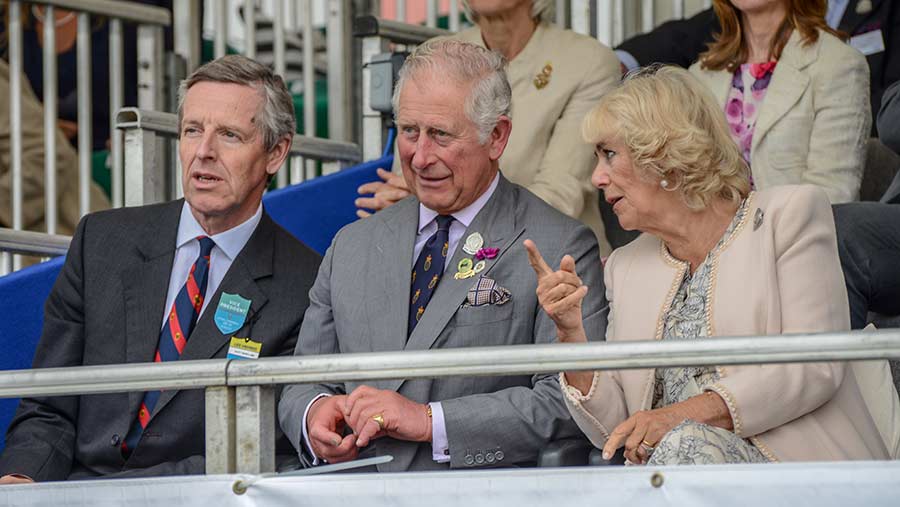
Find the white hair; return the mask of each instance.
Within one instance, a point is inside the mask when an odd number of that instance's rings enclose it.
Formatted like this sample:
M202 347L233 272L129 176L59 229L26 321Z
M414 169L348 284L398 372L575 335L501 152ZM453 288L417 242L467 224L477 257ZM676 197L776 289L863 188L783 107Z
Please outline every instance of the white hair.
M532 0L532 18L539 22L546 21L550 21L555 12L555 5L553 0ZM479 16L470 6L468 0L462 0L462 5L464 12L468 19L475 23L477 23Z
M464 111L467 116L476 126L480 143L485 144L501 116L510 116L511 91L506 72L506 60L501 54L476 45L452 39L432 39L419 46L411 53L400 70L392 98L392 104L395 116L399 110L399 99L401 90L408 80L418 75L422 71L429 71L460 83L471 84L471 89L464 106Z

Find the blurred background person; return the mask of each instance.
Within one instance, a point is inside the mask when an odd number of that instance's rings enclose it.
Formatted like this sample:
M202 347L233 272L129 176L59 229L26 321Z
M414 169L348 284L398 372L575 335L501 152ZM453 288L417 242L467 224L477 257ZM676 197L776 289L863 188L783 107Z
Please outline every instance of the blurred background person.
M760 190L779 185L807 183L822 187L832 203L858 200L865 156L865 142L870 129L869 76L865 59L860 52L845 44L825 22L826 0L714 0L713 6L722 28L721 35L690 69L713 93L725 112L730 133L751 169L751 183Z
M585 119L584 138L597 148L598 163L591 180L612 204L623 228L643 231L637 240L611 254L604 271L610 311L606 340L694 340L715 337L847 331L849 320L829 204L822 190L814 186L781 186L755 192L750 189L747 168L712 95L686 71L670 66L635 74L619 88L608 94ZM561 386L574 419L607 459L621 446L631 463L670 464L731 463L888 458L888 450L846 363L822 363L716 366L594 372L574 371L560 374ZM556 323L560 342L586 342L579 301L586 292L572 266L562 266L557 272L539 277L538 295L543 307ZM540 265L540 255L531 243L532 264Z
M587 224L599 239L601 256L611 252L599 213L597 193L588 181L595 161L591 150L581 142L579 131L582 119L592 105L620 81L619 63L611 50L593 38L560 28L552 20L554 0L464 0L463 7L476 26L456 34L455 38L494 50L504 55L510 63L507 70L512 90L512 113L515 123L508 146L500 161L501 172L512 182L523 186L560 211ZM377 211L409 195L401 176L382 171L382 181L362 186L359 194L375 194L357 199L357 207Z

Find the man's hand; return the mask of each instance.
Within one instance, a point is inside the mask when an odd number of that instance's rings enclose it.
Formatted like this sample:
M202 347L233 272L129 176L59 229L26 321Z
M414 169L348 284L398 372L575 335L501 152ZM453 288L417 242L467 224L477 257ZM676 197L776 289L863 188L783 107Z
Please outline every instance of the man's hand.
M35 482L32 479L22 475L16 474L8 474L0 477L0 485L9 484L20 484L31 483Z
M357 434L356 445L363 448L372 440L385 435L402 440L421 442L430 442L432 438L432 422L426 411L426 405L414 402L393 391L381 390L366 386L360 386L350 393L344 406L344 418ZM381 415L383 421L381 425L373 417Z
M358 449L355 444L356 437L352 434L342 437L345 423L342 407L346 400L346 394L327 397L322 397L314 402L307 415L307 428L310 444L317 457L331 463L336 463L353 460L357 457Z
M363 219L371 214L363 209L364 208L378 211L392 205L398 201L410 195L409 189L402 175L396 174L379 168L377 171L378 175L383 181L370 182L359 187L357 192L361 195L374 194L372 197L361 197L355 200L355 204L358 208L356 215Z
M587 342L582 321L582 301L588 290L576 273L575 259L569 255L565 255L561 260L559 271L553 271L543 258L534 242L529 239L524 241L530 264L536 273L538 282L536 291L540 305L557 326L559 340L563 342Z

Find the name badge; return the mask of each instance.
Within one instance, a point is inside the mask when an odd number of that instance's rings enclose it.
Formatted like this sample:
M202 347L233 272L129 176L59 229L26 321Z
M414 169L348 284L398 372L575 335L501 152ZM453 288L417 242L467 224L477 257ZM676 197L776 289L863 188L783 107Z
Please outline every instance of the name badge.
M232 337L226 358L229 359L257 359L260 354L262 343L253 341L249 338Z
M866 33L851 37L849 44L853 47L860 51L863 55L867 56L885 51L885 46L882 31L880 28Z
M239 295L234 294L230 294L223 292L216 310L214 317L215 324L222 334L232 334L242 327L249 311L251 300L243 298Z

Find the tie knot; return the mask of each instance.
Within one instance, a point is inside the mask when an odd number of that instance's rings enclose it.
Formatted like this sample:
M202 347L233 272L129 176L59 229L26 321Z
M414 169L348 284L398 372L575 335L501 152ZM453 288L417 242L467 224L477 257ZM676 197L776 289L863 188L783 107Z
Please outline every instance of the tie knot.
M205 257L209 257L212 249L215 245L215 243L212 239L207 236L197 236L200 246L200 256Z
M454 219L451 215L438 215L436 218L439 231L448 231Z

